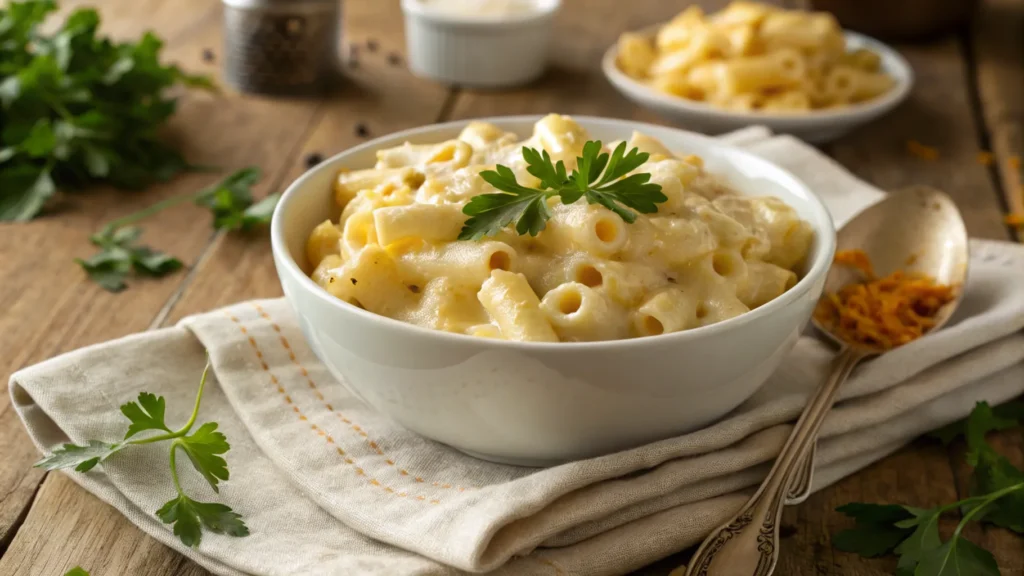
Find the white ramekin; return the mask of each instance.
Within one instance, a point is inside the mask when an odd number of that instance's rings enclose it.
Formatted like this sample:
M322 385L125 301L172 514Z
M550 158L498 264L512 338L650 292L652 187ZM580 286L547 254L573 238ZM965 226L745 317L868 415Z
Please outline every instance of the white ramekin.
M803 330L823 289L836 242L832 219L818 197L791 174L761 158L706 137L676 129L621 120L575 116L592 138L607 142L629 138L634 129L655 137L676 152L701 155L709 171L723 176L743 194L777 196L795 209L817 232L802 279L786 293L748 313L709 326L658 336L613 341L548 343L506 341L431 330L375 314L337 299L306 276L305 243L312 228L332 216L333 182L339 170L373 166L376 150L406 143L438 142L456 137L468 121L423 127L393 134L350 149L314 167L286 190L275 210L271 227L272 251L283 290L312 349L336 377L358 397L412 431L485 459L523 465L544 465L613 452L698 429L718 419L751 397L778 367ZM539 115L482 119L523 136L530 134Z
M552 22L561 4L561 0L531 0L537 5L534 11L501 16L481 15L462 16L433 10L420 0L402 0L401 5L405 18L405 31L409 65L414 74L449 84L474 87L506 87L525 84L539 77L544 71L547 61Z

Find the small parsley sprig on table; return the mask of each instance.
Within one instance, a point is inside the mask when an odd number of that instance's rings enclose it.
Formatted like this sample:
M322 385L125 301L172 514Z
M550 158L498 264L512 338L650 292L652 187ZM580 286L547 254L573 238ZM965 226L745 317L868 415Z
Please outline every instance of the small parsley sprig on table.
M855 527L832 536L832 543L836 548L868 557L875 557L893 553L900 556L896 576L999 576L999 568L991 553L962 537L963 530L972 521L990 523L1024 535L1024 473L992 448L985 440L986 433L1020 425L1024 418L1024 402L1016 402L993 408L981 401L965 421L954 423L930 434L947 444L961 435L965 436L968 450L967 461L974 469L971 484L971 496L961 501L926 509L897 505L851 503L836 509L857 521ZM945 543L941 540L938 524L942 514L960 511L961 519L950 538Z
M523 147L522 152L529 173L540 180L539 188L530 188L519 184L513 171L504 164L480 173L481 177L501 193L477 195L464 207L463 212L470 216L458 236L459 240L477 240L494 235L512 223L518 234L535 236L544 230L551 215L547 202L549 198L559 196L563 204L572 204L584 196L589 204L599 204L616 213L627 223L633 223L637 216L633 210L644 214L657 212L657 204L668 200L658 184L650 183L651 175L646 173L627 175L647 161L650 155L633 148L627 154L625 142L619 144L611 154L603 152L601 141L589 141L584 145L582 156L577 158L577 168L569 173L561 160L554 164L547 151Z
M91 279L108 291L118 292L126 288L125 280L130 273L160 278L181 268L183 263L175 257L136 243L142 232L141 228L131 225L177 204L191 202L209 209L213 215L213 228L219 230L246 232L258 226L268 224L280 195L270 194L258 202L254 200L252 188L260 178L260 169L248 166L231 174L213 185L196 192L172 197L110 222L90 238L91 243L99 248L98 252L85 259L75 259Z
M176 459L178 450L183 451L193 466L207 481L215 492L219 492L219 482L229 480L229 473L224 455L231 448L223 433L217 431L218 424L214 422L203 423L195 432L191 432L197 417L209 369L208 363L202 374L193 411L185 426L173 431L165 422L165 399L146 392L140 393L136 402L129 402L119 407L122 413L131 423L122 441L110 443L91 439L84 445L66 444L53 450L50 455L36 463L36 467L51 470L72 468L85 473L127 447L169 441L169 458L172 481L178 495L164 504L155 514L165 523L173 525L173 532L186 546L195 547L200 543L203 529L216 533L240 537L249 535L249 531L240 515L224 504L195 501L185 494L179 481ZM149 431L159 431L163 433L132 439L135 435Z

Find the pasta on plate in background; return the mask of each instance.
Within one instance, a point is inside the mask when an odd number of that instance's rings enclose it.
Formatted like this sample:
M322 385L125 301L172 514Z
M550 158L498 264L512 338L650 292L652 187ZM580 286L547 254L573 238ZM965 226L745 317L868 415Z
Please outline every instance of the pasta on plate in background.
M585 130L569 117L552 114L537 122L533 133L526 141L493 125L474 121L456 139L432 144L409 144L378 151L375 167L339 173L335 183L335 199L342 210L339 222L325 221L312 231L306 247L314 281L334 296L374 313L432 329L506 340L557 342L607 340L656 335L699 327L735 317L774 299L794 285L813 238L813 229L789 206L777 198L742 196L703 169L700 157L678 157L653 138L635 132L625 146L650 156L626 178L644 172L663 194L655 212L632 215L630 224L615 211L580 199L566 204L554 196L545 202L550 217L537 235L520 234L512 226L477 240L458 240L468 221L463 210L474 197L499 192L479 174L500 164L508 167L521 187L536 187L540 179L527 170L524 147L546 152L552 163L560 161L573 171L588 139Z
M654 36L642 33L624 33L618 41L618 66L625 74L666 94L730 110L747 112L796 113L847 106L877 98L895 87L895 80L882 71L879 55L865 49L848 51L842 29L830 13L781 9L752 2L735 1L719 12L706 16L699 6L691 6L660 28Z

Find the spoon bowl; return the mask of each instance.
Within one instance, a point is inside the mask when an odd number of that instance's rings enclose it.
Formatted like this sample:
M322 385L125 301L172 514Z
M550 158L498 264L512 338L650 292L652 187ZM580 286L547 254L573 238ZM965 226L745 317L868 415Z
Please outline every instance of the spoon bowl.
M931 330L936 330L946 323L960 303L967 278L969 253L966 226L953 200L943 192L929 187L920 186L897 191L858 214L837 232L837 251L861 249L868 257L878 277L883 277L900 270L925 274L940 284L953 287L955 298L941 308L934 318L936 324ZM860 273L845 266L832 266L827 275L823 298L852 283L863 281ZM885 350L843 341L815 318L811 318L814 326L823 334L840 346L856 346L869 354L880 354Z

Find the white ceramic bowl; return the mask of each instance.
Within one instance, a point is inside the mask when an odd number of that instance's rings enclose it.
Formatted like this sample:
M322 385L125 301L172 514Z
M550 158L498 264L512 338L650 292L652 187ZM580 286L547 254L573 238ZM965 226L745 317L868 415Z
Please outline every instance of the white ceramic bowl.
M304 243L314 226L339 212L333 205L332 183L341 168L356 169L374 165L376 150L410 141L418 144L454 138L467 122L456 122L414 129L380 138L337 155L304 174L287 189L274 213L271 229L273 255L283 289L314 352L356 396L411 430L484 459L527 465L544 465L612 452L693 430L711 424L751 396L778 366L805 326L821 291L834 252L835 236L832 220L820 200L791 174L759 157L700 135L665 127L611 119L574 117L594 138L609 141L628 138L634 128L657 138L676 151L701 155L710 171L723 175L744 194L775 195L791 205L817 232L802 279L781 297L738 317L698 329L638 339L582 343L530 343L493 340L431 330L373 314L339 300L319 287L306 274ZM539 118L523 116L483 119L526 137Z
M812 143L824 143L835 139L858 127L883 115L895 107L909 95L914 79L912 68L898 52L879 41L857 33L845 32L848 49L868 48L881 56L881 68L896 80L896 86L891 91L876 99L844 108L795 113L744 112L725 110L707 104L665 94L632 78L620 70L616 64L618 52L615 44L603 56L602 66L605 76L628 99L641 106L652 110L671 120L678 122L681 127L710 134L718 134L753 125L763 125L778 133L790 134ZM647 30L653 36L659 27Z
M433 9L419 0L402 0L401 5L404 15L408 58L411 71L415 74L445 83L465 86L490 88L507 87L525 84L539 77L546 67L550 34L554 17L561 5L561 0L527 0L533 7L530 11L501 16L493 15L455 15Z

